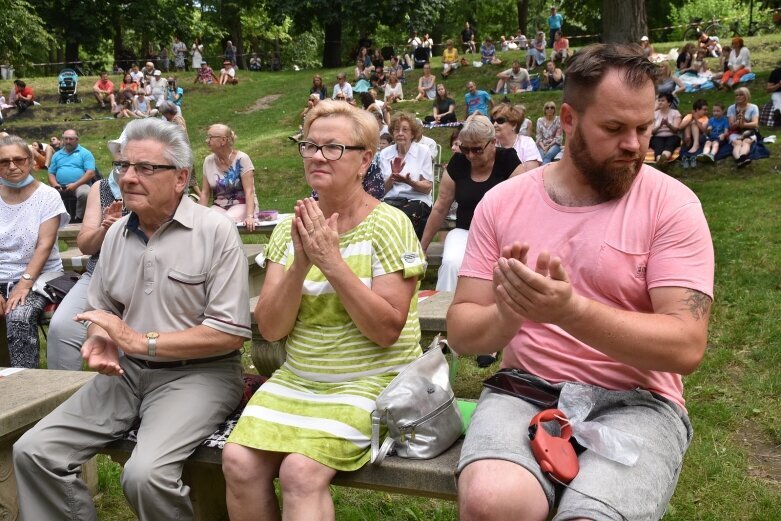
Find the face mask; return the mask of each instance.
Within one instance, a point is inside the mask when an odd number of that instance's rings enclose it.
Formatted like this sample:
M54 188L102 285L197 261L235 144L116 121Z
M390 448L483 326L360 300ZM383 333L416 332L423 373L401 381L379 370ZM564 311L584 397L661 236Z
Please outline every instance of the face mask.
M116 168L114 168L108 178L108 183L113 195L114 199L121 200L122 196L120 188L118 184L117 177L118 172Z
M12 182L5 179L0 177L0 184L7 187L19 189L24 187L30 184L36 179L31 175L26 176L28 177L18 182Z

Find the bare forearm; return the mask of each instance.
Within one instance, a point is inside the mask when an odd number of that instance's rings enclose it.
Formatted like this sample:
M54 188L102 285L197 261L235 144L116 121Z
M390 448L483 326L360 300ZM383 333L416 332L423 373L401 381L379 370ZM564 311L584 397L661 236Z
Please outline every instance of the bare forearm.
M352 272L347 264L342 261L333 263L323 272L339 297L340 301L360 332L370 340L383 347L391 346L397 341L406 321L408 309L396 309L385 299L371 290Z
M88 184L90 180L94 178L95 172L94 170L87 170L83 176L78 180L75 182L76 186L80 186L83 185Z
M520 328L522 322L510 323L503 319L498 312L496 304L484 305L471 302L463 302L452 304L447 313L448 337L448 343L456 352L463 355L476 354L488 354L500 351L506 347Z
M223 332L204 325L199 325L183 331L160 333L157 343L155 356L174 359L183 359L204 358L228 351L240 349L246 339L243 337ZM123 339L117 342L126 354L131 356L148 355L148 341L145 335L146 331L135 332L129 340Z
M421 240L421 245L425 253L434 237L441 227L443 223L452 202L445 204L441 196L434 205L427 221Z
M426 194L430 193L432 188L432 182L424 179L417 180L409 179L408 183L412 188L421 193Z
M100 251L107 229L102 226L101 227L85 229L83 224L82 228L77 237L77 246L81 252L87 255L93 255Z
M261 334L266 340L273 341L281 339L288 335L294 326L301 303L303 283L309 268L295 265L289 270L285 271L277 284L265 284L254 312Z
M592 300L577 296L575 304L576 311L569 318L558 325L565 331L582 342L614 359L639 369L661 371L688 374L695 370L704 353L707 338L706 327L699 331L689 327L683 319L672 314L644 313L616 309ZM709 304L709 300L706 307L694 312L703 315L699 318L707 325Z

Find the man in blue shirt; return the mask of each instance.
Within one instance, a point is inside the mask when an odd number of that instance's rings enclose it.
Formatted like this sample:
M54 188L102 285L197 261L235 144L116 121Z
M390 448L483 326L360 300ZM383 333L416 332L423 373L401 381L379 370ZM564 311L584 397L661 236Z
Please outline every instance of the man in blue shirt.
M555 33L561 29L563 24L563 18L561 14L557 13L557 9L555 6L551 6L550 11L550 15L548 18L548 23L550 31L550 37L549 41L551 42L555 41Z
M59 191L71 216L72 222L79 222L83 219L86 202L90 189L90 185L95 175L95 160L92 153L79 145L79 137L76 131L68 128L62 135L62 148L53 155L48 172L49 184ZM75 199L75 211L71 202Z
M466 119L475 112L479 112L490 118L490 114L493 107L493 102L491 96L486 92L482 90L478 90L474 82L470 81L467 85L468 92L465 94L466 114Z

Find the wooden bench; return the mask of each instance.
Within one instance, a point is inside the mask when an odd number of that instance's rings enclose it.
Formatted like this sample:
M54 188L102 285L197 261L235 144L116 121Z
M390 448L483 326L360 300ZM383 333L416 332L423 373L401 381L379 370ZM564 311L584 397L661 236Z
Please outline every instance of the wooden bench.
M368 464L361 469L351 472L338 472L333 480L334 485L451 500L455 500L457 495L455 472L461 449L462 441L460 440L442 455L430 460L413 460L396 457L387 457L381 467L374 467ZM226 486L221 464L222 449L200 446L186 462L182 478L184 483L190 486L190 496L194 508L196 521L228 521L225 497ZM104 448L101 453L109 455L113 460L121 464L126 462L135 446L135 442L128 440L119 440Z
M249 275L249 291L251 296L258 295L265 276L265 269L260 267L255 261L258 254L264 251L266 245L260 244L244 244L243 247L248 263ZM78 273L83 273L86 269L90 256L83 254L78 248L74 247L60 253L60 257L63 263L63 266L66 271L74 271Z

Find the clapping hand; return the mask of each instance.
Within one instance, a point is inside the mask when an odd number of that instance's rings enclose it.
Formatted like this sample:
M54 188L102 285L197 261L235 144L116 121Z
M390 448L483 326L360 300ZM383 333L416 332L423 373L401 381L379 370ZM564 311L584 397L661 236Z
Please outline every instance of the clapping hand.
M107 207L103 211L101 225L104 229L107 229L122 216L122 211L123 205L122 201L114 201Z
M510 311L520 317L540 323L558 324L573 313L575 298L568 276L559 257L553 257L546 251L539 253L534 271L525 263L528 246L515 243L499 260L494 271L494 284L497 303L501 302L500 312L507 318L511 317Z
M391 165L391 174L390 179L394 182L405 183L409 177L408 173L407 176L404 176L400 173L404 170L405 162L401 157L397 157L392 160Z

